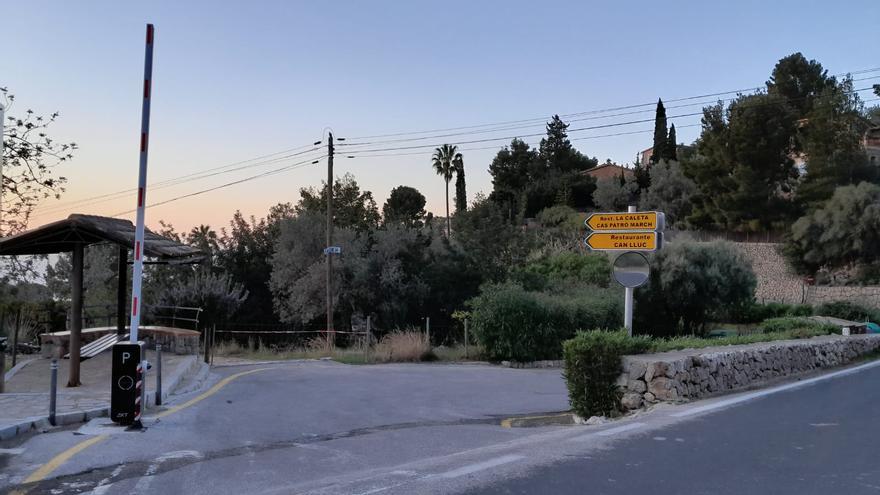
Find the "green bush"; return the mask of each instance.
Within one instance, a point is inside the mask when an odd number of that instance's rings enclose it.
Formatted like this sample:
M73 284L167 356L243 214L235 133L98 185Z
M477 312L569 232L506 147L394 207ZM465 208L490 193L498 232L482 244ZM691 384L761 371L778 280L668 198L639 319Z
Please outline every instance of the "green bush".
M583 254L572 252L563 252L530 262L524 266L513 271L511 278L530 290L539 290L566 285L592 285L607 287L611 277L611 267L607 256L603 254Z
M758 326L762 333L768 334L785 332L806 331L815 331L817 335L822 335L840 332L836 325L830 325L806 318L798 317L783 317L767 319Z
M580 416L585 418L595 415L613 415L618 411L621 394L615 383L621 372L621 356L646 352L651 348L651 339L647 337L629 337L625 330L615 331L594 330L587 332L578 332L574 338L565 342L563 346L564 364L564 375L569 393L569 399L572 409Z
M839 301L828 303L821 305L816 308L815 314L823 316L829 316L857 322L868 320L876 323L880 323L880 310L869 308L845 301Z
M750 304L753 298L756 281L749 262L729 244L721 242L705 243L674 242L656 254L651 261L650 281L646 285L636 290L636 305L635 309L636 327L641 332L656 336L668 336L684 334L703 334L709 317L726 318L739 313Z
M813 313L813 308L809 305L793 305L782 303L770 302L772 303L760 304L755 303L747 306L740 312L731 316L730 320L733 322L750 323L761 322L770 318L805 316L811 316Z
M527 361L559 358L562 352L562 342L574 336L579 328L615 328L620 326L622 311L619 291L590 287L573 288L563 292L532 292L515 283L502 284L485 286L480 295L468 302L471 309L471 325L474 335L483 347L489 359L496 361L504 360Z

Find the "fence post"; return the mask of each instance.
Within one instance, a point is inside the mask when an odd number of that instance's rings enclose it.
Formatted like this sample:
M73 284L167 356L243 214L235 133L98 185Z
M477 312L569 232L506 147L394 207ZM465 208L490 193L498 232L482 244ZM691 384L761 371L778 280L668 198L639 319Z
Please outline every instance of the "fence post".
M52 357L50 368L51 377L50 388L49 422L52 426L56 426L57 385L58 367L57 358Z
M464 336L465 354L465 358L468 359L469 357L469 351L468 330L468 321L465 317L464 322Z
M156 345L156 379L155 402L156 407L162 405L162 345L158 342Z
M21 323L21 307L18 307L16 314L16 318L14 331L13 335L12 358L12 366L15 366L17 361L17 351L18 339L19 331Z
M210 342L211 342L210 346L210 360L209 364L213 365L214 349L215 340L216 336L216 325L215 323L212 327Z
M5 353L5 338L0 338L0 393L4 393L5 389L5 362L6 358Z
M205 364L209 364L209 341L210 327L205 326L203 334L204 354L204 360Z
M426 337L428 346L430 347L430 317L426 317Z
M364 359L366 363L368 356L369 350L371 346L372 337L371 332L371 316L368 315L366 318L366 336L364 350Z

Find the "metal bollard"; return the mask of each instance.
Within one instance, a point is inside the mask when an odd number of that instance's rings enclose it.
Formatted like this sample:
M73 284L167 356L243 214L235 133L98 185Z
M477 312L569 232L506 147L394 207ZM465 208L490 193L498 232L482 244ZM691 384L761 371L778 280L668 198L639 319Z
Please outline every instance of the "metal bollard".
M56 426L56 417L57 395L58 364L57 359L53 358L50 365L51 377L50 393L49 416L48 420L52 426Z
M162 345L158 343L156 345L156 379L155 402L155 406L160 406L162 402Z

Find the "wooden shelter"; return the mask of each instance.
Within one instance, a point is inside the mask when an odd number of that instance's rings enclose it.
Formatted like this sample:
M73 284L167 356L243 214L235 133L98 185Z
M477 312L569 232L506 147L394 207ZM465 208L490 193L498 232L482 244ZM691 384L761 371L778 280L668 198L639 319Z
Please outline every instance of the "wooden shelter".
M70 357L69 388L80 385L79 373L82 324L84 246L94 244L110 243L118 245L117 333L121 335L125 333L127 317L127 295L128 251L134 248L135 226L127 220L92 215L72 214L66 219L50 223L0 240L0 255L34 255L72 252L71 285ZM184 264L199 263L203 258L202 253L196 249L169 238L163 237L148 230L145 234L144 256L153 259L152 264Z

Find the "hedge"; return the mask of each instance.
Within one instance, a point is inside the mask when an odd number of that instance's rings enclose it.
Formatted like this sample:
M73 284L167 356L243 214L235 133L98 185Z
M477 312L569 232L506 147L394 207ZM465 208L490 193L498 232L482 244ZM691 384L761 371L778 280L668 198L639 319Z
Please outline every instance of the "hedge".
M573 410L582 417L597 415L612 416L618 412L621 393L615 382L621 373L621 356L642 353L651 349L652 343L650 337L638 336L630 337L625 330L613 331L593 330L586 332L580 332L573 338L563 344L564 364L564 375L569 393L569 399Z
M562 292L538 292L528 291L518 284L508 283L484 287L481 294L467 303L471 309L471 324L474 335L484 348L488 358L493 361L509 360L516 361L530 361L548 359L559 359L562 354L562 342L573 337L579 328L616 328L622 324L621 291L594 287L581 287Z

